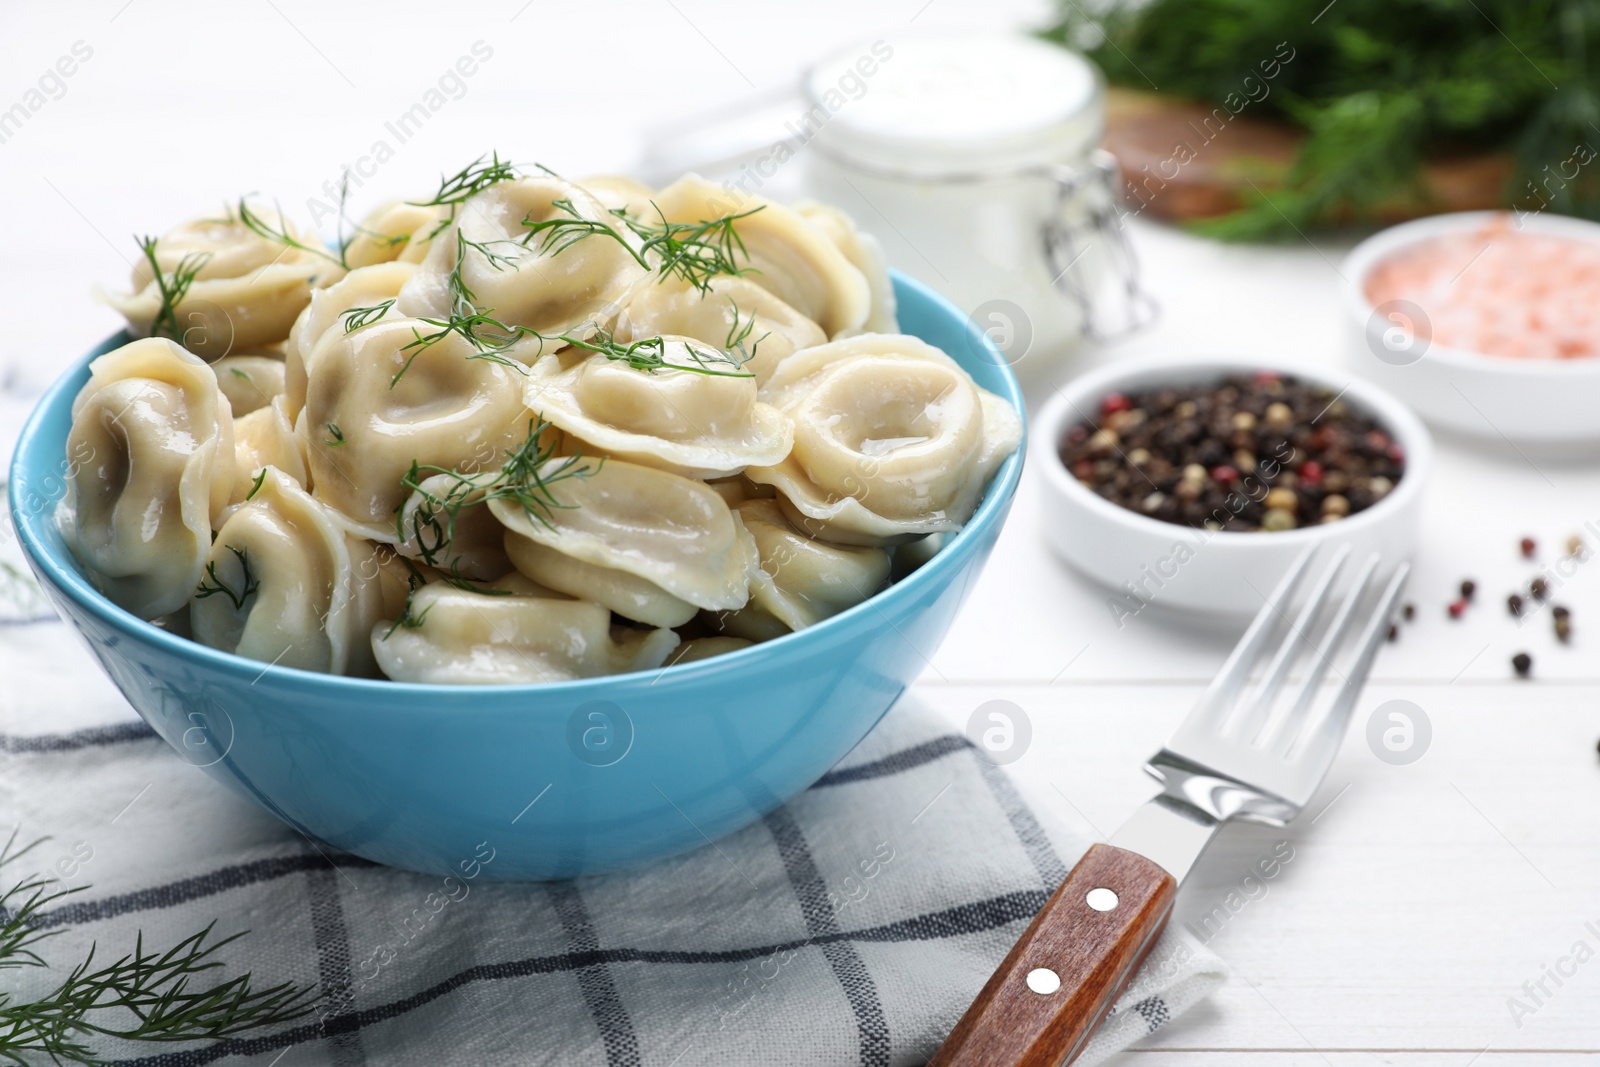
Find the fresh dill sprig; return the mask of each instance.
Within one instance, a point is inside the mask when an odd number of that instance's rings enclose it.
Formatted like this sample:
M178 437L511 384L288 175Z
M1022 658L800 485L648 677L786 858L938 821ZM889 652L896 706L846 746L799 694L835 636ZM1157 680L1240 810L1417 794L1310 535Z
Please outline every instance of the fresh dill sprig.
M446 206L454 208L472 196L498 183L518 178L518 170L512 162L499 160L497 152L490 152L487 163L482 155L454 175L442 176L439 189L430 200L408 202L416 206L429 207Z
M408 591L400 614L384 633L384 639L389 638L398 628L417 629L423 625L427 616L432 611L432 604L419 614L413 614L414 598L417 592L427 584L426 580L411 561L403 556L396 556L408 571Z
M151 336L165 336L181 343L184 331L179 327L176 310L187 294L199 273L210 260L211 254L207 252L192 252L184 255L172 273L164 272L157 257L159 239L151 236L135 237L151 268L160 298L160 303L151 328Z
M380 319L395 305L396 299L392 298L375 305L351 308L341 313L344 325L342 330L346 334Z
M246 495L244 499L247 501L252 499L260 490L264 482L267 471L267 467L262 467L257 473L253 481L252 488Z
M101 1066L109 1062L89 1043L97 1037L140 1042L167 1042L218 1039L282 1024L308 1015L316 1006L313 990L287 982L263 989L255 987L249 972L213 985L202 984L205 973L225 966L218 953L244 934L211 940L215 922L164 951L146 950L140 933L133 952L96 968L94 947L53 989L25 1001L11 994L0 994L0 1063L19 1064L34 1062L29 1056L52 1062ZM36 946L61 930L39 928L47 906L79 888L56 889L54 880L34 875L21 877L0 895L0 968L49 967ZM15 829L0 850L0 868L16 863L44 840L17 849Z
M324 424L332 436L329 438L325 439L324 443L331 447L341 446L346 443L343 431L337 424L330 421Z
M317 244L308 244L295 237L282 222L283 212L278 208L280 226L276 229L267 221L259 216L250 208L247 197L241 197L235 212L237 221L259 236L275 243L320 257L347 269L344 244L340 246L339 254L335 254Z
M536 236L541 237L537 249L542 254L556 256L575 244L591 236L606 236L618 242L642 267L649 268L649 262L612 226L603 221L584 217L569 197L551 201L560 214L538 222L532 221L532 211L525 215L522 224L528 231L520 240L526 246Z
M623 222L643 240L641 254L659 258L655 270L664 278L677 277L703 293L709 291L712 279L720 275L736 276L756 272L754 267L740 266L740 259L748 260L748 252L734 224L765 209L763 204L747 211L691 223L669 222L657 206L657 222L622 216Z
M251 571L247 550L229 544L228 549L233 553L241 568L242 574L242 589L236 590L216 573L217 561L213 560L207 563L205 570L211 584L204 578L196 589L195 599L205 599L215 595L226 595L236 611L241 610L248 599L259 590L260 584Z
M751 341L757 322L757 316L753 314L741 322L741 314L736 301L729 300L734 317L723 345L724 350L735 356L741 366L754 358L760 343L770 336L770 331L763 332L761 336Z
M748 378L756 375L741 368L754 352L726 352L710 347L702 349L690 343L683 344L693 363L676 363L666 359L666 339L658 336L627 343L617 341L611 333L602 328L586 339L563 335L561 339L568 344L604 356L608 359L626 363L633 368L647 372L662 370L679 370L715 376ZM732 369L717 369L711 364L722 364Z

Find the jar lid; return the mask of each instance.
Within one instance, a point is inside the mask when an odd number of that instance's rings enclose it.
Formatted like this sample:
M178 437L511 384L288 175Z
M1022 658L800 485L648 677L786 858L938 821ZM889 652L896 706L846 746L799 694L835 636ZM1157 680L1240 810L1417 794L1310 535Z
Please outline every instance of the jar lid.
M917 176L1005 173L1080 158L1101 139L1104 121L1104 88L1099 72L1085 57L1064 48L1018 34L940 32L891 41L880 40L845 49L817 64L802 81L806 108L795 134L844 162L872 169Z

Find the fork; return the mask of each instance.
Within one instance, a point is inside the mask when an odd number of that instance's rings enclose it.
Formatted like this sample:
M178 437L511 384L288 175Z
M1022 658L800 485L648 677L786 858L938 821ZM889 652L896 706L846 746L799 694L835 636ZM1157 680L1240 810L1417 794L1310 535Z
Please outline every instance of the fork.
M1299 556L1266 601L1196 706L1144 768L1162 783L1162 790L1133 814L1104 844L1093 845L1045 904L929 1063L929 1067L1052 1067L1075 1060L1167 923L1179 886L1222 824L1233 819L1283 827L1300 813L1330 768L1409 574L1409 564L1399 564L1358 628L1358 616L1382 562L1376 554L1364 561L1340 599L1333 592L1350 554L1347 546L1336 552L1293 617L1288 613L1317 553L1313 546ZM1329 669L1343 677L1329 706L1318 714L1317 697ZM1308 659L1305 678L1284 708L1279 698L1294 666ZM1341 673L1332 662L1355 627L1354 661ZM1277 634L1284 634L1253 691L1247 693L1251 678ZM1325 628L1319 625L1334 599L1340 600Z

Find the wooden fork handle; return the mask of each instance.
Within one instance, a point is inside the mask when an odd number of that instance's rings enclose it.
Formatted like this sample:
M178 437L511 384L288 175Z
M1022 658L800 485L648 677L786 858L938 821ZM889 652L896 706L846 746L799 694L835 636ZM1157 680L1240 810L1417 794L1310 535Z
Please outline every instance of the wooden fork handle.
M1171 875L1144 856L1108 845L1093 845L1039 912L930 1062L928 1067L1056 1067L1074 1060L1162 931L1171 912L1177 886Z

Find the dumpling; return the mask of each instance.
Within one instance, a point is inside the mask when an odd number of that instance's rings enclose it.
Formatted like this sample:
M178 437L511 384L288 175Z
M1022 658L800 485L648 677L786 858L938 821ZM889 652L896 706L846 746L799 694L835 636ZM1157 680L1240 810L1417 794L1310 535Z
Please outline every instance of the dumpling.
M431 684L520 684L561 681L658 668L678 645L680 639L669 629L640 630L612 625L610 612L599 604L554 597L518 576L495 584L496 595L467 591L446 583L432 583L415 591L405 614L393 622L380 622L371 629L371 647L383 674L396 681Z
M438 206L395 201L377 207L363 219L345 249L344 261L352 271L364 267L397 261L415 264L421 262L429 249L433 237L446 217L446 209Z
M448 576L475 581L493 581L513 572L514 567L504 548L504 528L486 505L485 497L502 473L492 469L464 477L447 471L423 477L408 496L400 512L399 531L403 538L395 547L405 557L420 560Z
M522 372L476 356L473 346L457 334L444 335L432 344L414 344L434 331L424 323L401 319L378 323L347 334L329 334L319 348L309 377L306 406L296 427L309 444L309 472L317 499L333 508L364 536L387 542L397 541L396 517L407 493L402 481L414 463L467 473L499 467L505 451L527 438L529 421L522 398Z
M282 356L268 349L260 353L228 355L212 363L211 367L222 393L228 398L232 412L236 419L264 407L284 391L285 365Z
M91 362L91 377L74 401L66 454L83 458L72 473L62 514L65 540L96 586L113 602L143 619L172 613L187 602L201 576L209 547L212 524L227 504L234 478L233 425L230 408L209 366L168 339L153 338L134 341Z
M710 279L705 293L682 279L663 279L659 283L640 287L621 311L615 333L617 340L631 342L664 335L678 335L731 350L738 343L749 356L742 368L755 374L758 386L766 384L777 365L797 350L824 344L828 339L819 326L748 277L724 275Z
M305 440L296 433L285 409L284 399L280 395L266 406L234 420L235 481L232 496L234 502L242 501L253 491L264 467L274 467L304 489L309 487Z
M321 240L314 234L303 234L276 209L247 201L219 216L194 219L165 234L133 269L131 294L111 294L105 299L127 318L131 332L143 336L154 334L171 337L208 360L283 341L314 288L341 278L345 271L332 254L320 252ZM282 239L266 236L258 229L282 235ZM257 228L247 225L243 211Z
M506 549L523 574L565 593L602 604L624 616L657 625L678 625L693 614L688 606L716 610L744 606L759 563L754 539L719 495L701 482L619 460L606 460L597 466L589 464L583 475L549 483L549 492L560 506L526 508L516 499L492 499L488 505L508 531ZM549 551L523 550L519 538ZM565 460L552 460L545 470L556 471ZM655 621L676 616L676 624Z
M438 236L412 279L401 290L398 307L403 314L419 318L447 319L463 294L475 309L511 326L525 327L546 336L583 335L613 317L624 294L647 273L638 253L639 239L597 200L578 186L553 177L531 177L497 183L464 201L453 223ZM558 220L601 231L584 236L556 229L535 231L531 225ZM452 287L452 275L459 277L459 287Z
M813 536L845 544L890 545L912 540L924 534L959 529L976 509L991 475L1021 441L1021 419L1006 401L977 387L964 370L943 352L911 336L868 334L800 352L781 364L768 386L768 399L793 420L796 440L789 456L778 465L748 468L744 474L753 481L774 486L789 520Z
M668 656L665 666L697 662L752 646L753 641L736 637L715 636L695 638L684 641Z
M756 379L743 374L719 349L683 338L660 338L647 350L667 364L703 370L640 369L579 344L532 363L524 392L527 406L555 425L608 455L692 477L731 475L751 464L774 464L789 453L793 434L786 417L758 399Z
M839 545L814 540L792 525L774 500L749 500L735 508L756 541L760 555L760 572L752 583L750 601L744 608L716 615L715 628L721 633L753 640L765 640L811 626L867 599L883 585L890 572L890 553L883 548Z
M288 401L287 410L291 418L297 418L304 405L307 375L316 344L331 331L346 332L384 319L401 317L393 308L393 300L416 269L413 263L382 263L353 270L337 283L313 293L310 302L295 321L285 345L285 391ZM344 317L346 313L359 308L373 308L378 310Z
M654 213L650 203L656 192L651 187L635 179L623 176L607 175L592 177L579 181L578 185L595 197L608 211L625 213L635 217L652 217Z
M654 201L662 217L673 223L709 221L736 215L746 215L732 224L745 252L735 257L739 264L753 269L745 276L817 324L832 338L861 330L872 309L872 296L866 276L837 249L827 235L793 210L763 198L738 195L736 203L730 203L732 194L692 173L664 188Z
M793 205L795 211L823 231L838 249L867 279L871 295L871 310L860 332L877 333L899 333L896 310L896 300L885 254L881 245L873 235L858 230L853 219L839 208L812 201L801 201Z
M204 576L190 602L190 621L194 639L208 646L273 665L335 674L370 675L373 660L367 634L382 614L383 598L372 546L346 533L325 508L282 472L268 466L261 485L249 499L236 507L222 526L206 560Z

